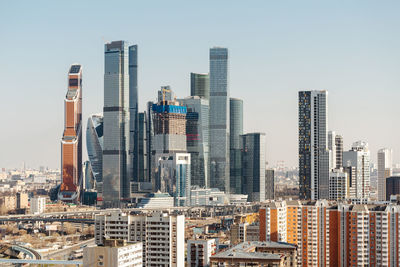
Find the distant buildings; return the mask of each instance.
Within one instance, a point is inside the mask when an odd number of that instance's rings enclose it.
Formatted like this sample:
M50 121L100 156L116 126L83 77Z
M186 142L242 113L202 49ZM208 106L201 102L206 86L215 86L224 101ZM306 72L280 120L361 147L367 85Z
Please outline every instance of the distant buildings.
M378 150L377 156L378 166L378 200L387 200L386 187L386 178L392 176L392 163L393 165L392 158L393 153L392 149L386 148Z
M137 267L142 266L142 253L143 247L141 242L128 243L124 240L105 240L104 246L87 247L83 248L83 266L86 267L98 266L111 267L126 267L124 266Z
M79 200L79 189L82 172L82 90L82 70L81 65L71 65L68 75L68 90L64 102L65 111L64 130L61 142L61 152L62 156L61 163L61 172L62 182L58 198L63 201L68 202L74 202Z
M259 202L265 200L265 165L266 161L265 152L266 138L265 133L248 133L250 134L241 135L242 166L242 181L243 193L248 195L248 200L251 202Z
M299 118L299 175L300 199L319 199L328 198L329 190L329 153L327 149L327 120L328 104L327 99L328 95L328 91L300 91L298 100Z
M229 97L228 74L228 49L226 48L214 47L210 49L210 114L210 188L217 188L228 193L230 189L229 174L229 108Z
M34 197L30 199L30 213L33 214L40 214L44 212L46 207L46 198L38 196L39 197Z

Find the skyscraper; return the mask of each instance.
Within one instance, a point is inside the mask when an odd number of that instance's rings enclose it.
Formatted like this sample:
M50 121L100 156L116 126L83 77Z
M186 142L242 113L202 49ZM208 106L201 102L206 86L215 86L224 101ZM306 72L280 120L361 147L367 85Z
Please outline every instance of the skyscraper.
M265 152L265 146L266 142L265 133L249 133L241 136L242 165L242 181L243 193L248 195L248 201L253 202L265 201L265 165L266 161Z
M368 149L368 145L366 142L358 141L353 144L351 150L343 152L343 164L345 169L348 173L350 187L349 190L350 198L365 199L369 197L370 187L370 153Z
M210 186L229 192L230 187L229 176L229 102L228 73L228 49L226 48L215 47L210 49L210 131Z
M336 167L336 144L335 140L336 134L334 131L328 131L328 136L327 143L328 141L329 159L329 169L335 169Z
M327 101L328 91L300 91L299 94L299 172L300 199L317 199L329 197L329 153L327 149Z
M266 200L271 199L273 200L275 196L274 183L274 169L266 169L265 173L265 177L266 181L265 182L265 198Z
M138 181L141 182L147 182L149 181L148 174L148 153L147 136L146 132L147 126L147 116L146 112L142 112L138 113L138 147L137 145L138 151Z
M241 158L240 137L243 133L243 100L235 98L230 98L230 160L230 193L241 194L242 187L241 182Z
M100 114L95 114L90 116L87 123L86 138L86 143L88 156L92 171L93 171L93 175L97 183L102 182L102 171L103 165L102 167L103 153L103 116Z
M131 169L127 173L130 180L135 181L139 181L139 152L138 143L139 139L138 134L138 89L138 45L129 46L129 113L130 117L129 122L129 133L130 137L129 144L129 157L127 167Z
M207 73L191 73L191 96L200 96L198 97L204 98L208 100L210 96L210 85L209 74Z
M209 101L205 98L201 98L198 96L192 96L181 100L179 100L182 104L187 107L186 124L187 152L191 154L191 185L197 185L201 187L209 187Z
M82 70L81 65L75 64L70 67L68 75L68 90L64 102L65 110L64 131L61 143L61 151L62 155L61 170L62 183L60 188L59 199L66 202L73 202L78 201L80 180L82 175L82 106Z
M383 149L378 150L377 158L378 162L378 200L382 201L386 200L386 178L392 176L392 156L393 152L392 149L387 148L383 148Z
M128 200L130 196L130 181L132 177L133 169L133 154L128 151L133 148L130 143L135 130L131 133L130 114L130 110L135 110L135 106L131 109L130 104L135 105L135 101L130 96L130 92L135 92L135 89L129 87L135 87L135 55L137 47L133 46L129 47L127 42L123 41L115 41L105 45L105 64L104 87L104 140L103 163L103 207L119 207L122 201ZM133 82L129 82L132 75Z

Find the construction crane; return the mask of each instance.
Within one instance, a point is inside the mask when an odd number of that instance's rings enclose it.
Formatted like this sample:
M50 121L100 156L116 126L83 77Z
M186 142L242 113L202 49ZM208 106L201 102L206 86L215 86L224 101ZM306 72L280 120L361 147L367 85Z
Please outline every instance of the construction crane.
M165 100L165 93L167 92L171 92L171 90L165 87L162 87L163 102L164 104Z

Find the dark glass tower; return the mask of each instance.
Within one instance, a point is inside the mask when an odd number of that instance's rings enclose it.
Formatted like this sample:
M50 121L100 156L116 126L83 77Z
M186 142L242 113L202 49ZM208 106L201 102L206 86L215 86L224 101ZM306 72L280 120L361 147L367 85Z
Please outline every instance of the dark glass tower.
M210 93L210 85L209 74L205 73L206 74L192 73L191 74L191 96L198 96L202 98L209 99Z
M243 100L235 98L230 98L230 187L231 193L240 194L242 193L241 176L241 168L242 170L241 161L240 137L243 133Z

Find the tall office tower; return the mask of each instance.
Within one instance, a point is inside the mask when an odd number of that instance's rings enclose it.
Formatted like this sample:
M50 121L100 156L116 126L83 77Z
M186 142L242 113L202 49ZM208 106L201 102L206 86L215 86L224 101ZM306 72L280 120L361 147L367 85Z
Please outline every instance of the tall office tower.
M137 92L137 88L131 88L137 84L135 75L136 71L135 65L136 59L136 46L129 47L127 42L123 41L115 41L105 45L105 63L104 86L104 140L103 163L103 207L119 207L122 201L129 200L130 194L130 182L133 172L133 154L129 153L130 148L131 134L130 113L131 108L129 104L137 105L137 101L131 99L130 92ZM137 98L137 96L132 96L132 98ZM133 112L136 107L132 107ZM131 83L130 79L134 80Z
M68 75L68 90L64 101L65 107L64 133L61 142L61 151L62 155L61 170L62 183L58 197L61 200L67 202L74 202L78 200L79 196L79 187L82 174L82 105L82 70L81 65L75 64L70 67Z
M248 201L253 202L259 202L265 200L265 162L266 164L265 150L266 138L265 133L248 133L250 134L241 135L242 166L242 181L243 193L248 195Z
M96 114L90 116L87 123L86 138L86 143L88 156L91 167L93 174L96 183L102 183L102 172L103 164L102 166L103 154L103 116L100 114Z
M328 198L329 194L329 153L327 149L327 113L328 109L327 104L328 91L299 91L299 173L300 199L317 199Z
M201 187L209 187L209 103L208 99L202 98L198 96L191 96L179 101L187 107L186 122L187 151L191 156L191 185L197 185Z
M129 124L129 146L129 155L127 167L129 168L127 172L128 178L132 181L138 182L140 180L139 175L139 155L138 144L139 140L138 133L138 81L138 45L133 45L129 47L129 111L129 117L130 115Z
M329 159L329 170L335 169L336 167L336 153L337 147L336 149L336 144L335 140L336 134L334 131L328 131L328 136L327 143L328 141Z
M228 48L223 48L215 47L210 49L210 131L210 186L213 188L218 188L228 193L230 188L229 175L230 168L229 167L229 99L228 76Z
M368 149L368 143L360 141L353 143L351 150L343 152L343 164L345 169L351 169L351 172L349 176L350 184L350 198L365 199L369 197L370 185L370 153Z
M147 156L147 165L148 163L147 173L148 181L153 183L152 178L152 172L154 168L153 154L152 154L154 150L153 149L154 133L153 114L153 110L152 108L154 103L150 101L147 104L147 112L146 116L147 120L146 126Z
M147 116L146 112L142 112L138 113L138 132L137 130L138 138L138 147L137 145L138 153L138 182L147 182L149 181L148 176L148 154L147 133L146 131L147 127Z
M242 171L241 156L240 137L243 133L243 100L235 98L230 98L230 116L229 114L230 122L230 193L240 194L242 193L241 172Z
M197 73L191 73L191 96L198 96L202 98L204 98L208 100L210 96L210 85L209 74L207 73L201 73L203 74Z
M382 201L386 200L386 178L390 176L392 176L392 157L393 153L392 149L386 148L385 148L378 150L377 158L378 160L378 200Z
M275 196L274 193L274 169L266 169L265 174L265 199L268 200L273 200Z
M335 138L336 156L336 161L335 159L336 165L336 169L339 169L343 167L343 137L340 135L336 135Z

